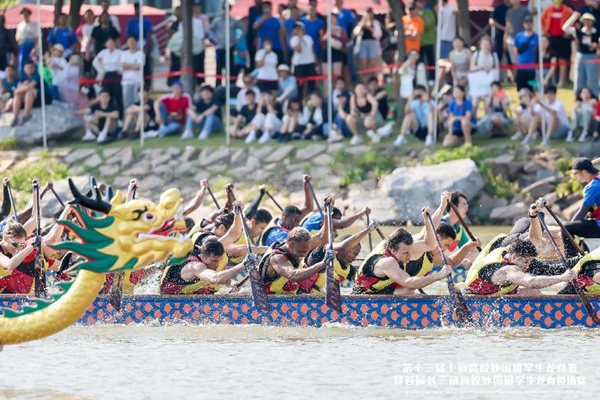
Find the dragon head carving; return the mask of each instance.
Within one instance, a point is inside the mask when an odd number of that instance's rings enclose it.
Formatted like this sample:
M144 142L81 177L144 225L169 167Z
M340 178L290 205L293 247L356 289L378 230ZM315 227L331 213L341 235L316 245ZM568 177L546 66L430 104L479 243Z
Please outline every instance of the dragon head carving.
M123 194L119 191L113 194L112 188L108 187L104 199L95 181L92 177L92 197L81 194L70 178L69 183L74 199L69 203L73 204L80 224L76 224L70 221L57 221L73 232L79 240L59 243L53 247L58 250L69 250L88 260L73 267L74 270L83 269L99 273L104 273L142 268L156 262L162 262L171 254L175 260L185 258L193 248L193 242L186 236L178 233L185 231L186 226L183 216L183 201L178 189L170 189L161 194L158 205L144 199L125 202Z

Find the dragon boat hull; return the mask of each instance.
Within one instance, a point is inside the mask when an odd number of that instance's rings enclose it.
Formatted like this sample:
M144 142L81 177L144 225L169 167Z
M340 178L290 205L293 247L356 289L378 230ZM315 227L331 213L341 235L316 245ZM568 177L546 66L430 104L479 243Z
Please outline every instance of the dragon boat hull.
M208 296L186 296L124 295L121 314L117 314L105 296L98 297L78 323L84 325L104 324L183 323L195 325L212 324L241 325L255 324L281 326L301 326L318 327L332 323L363 327L371 326L414 330L455 325L456 316L452 314L449 296L420 296L409 298L401 298L389 296L343 296L343 310L340 314L326 306L322 297L310 296L297 297L270 296L271 311L263 313L254 307L250 296L238 295ZM549 329L567 327L596 327L576 296L558 296L502 298L467 296L466 300L476 322L482 327L533 327ZM22 304L29 302L26 296L0 296L0 307L18 310ZM589 298L596 311L600 309L600 297Z

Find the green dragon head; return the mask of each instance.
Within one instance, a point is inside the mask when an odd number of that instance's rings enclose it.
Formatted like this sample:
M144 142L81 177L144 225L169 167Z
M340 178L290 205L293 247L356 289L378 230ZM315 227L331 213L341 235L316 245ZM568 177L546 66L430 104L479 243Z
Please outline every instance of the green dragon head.
M186 226L183 216L183 201L178 189L170 189L161 194L158 205L145 200L124 201L123 194L118 190L113 197L112 188L107 188L107 199L103 199L100 191L92 177L92 186L95 197L83 196L69 178L69 184L75 199L69 202L73 205L80 224L69 221L57 221L74 233L78 240L62 242L53 247L58 250L69 250L88 260L73 267L74 270L83 269L99 273L104 273L141 268L156 262L163 262L170 254L176 259L185 258L193 248L193 243L186 235L171 235L185 230ZM87 210L96 211L93 216Z

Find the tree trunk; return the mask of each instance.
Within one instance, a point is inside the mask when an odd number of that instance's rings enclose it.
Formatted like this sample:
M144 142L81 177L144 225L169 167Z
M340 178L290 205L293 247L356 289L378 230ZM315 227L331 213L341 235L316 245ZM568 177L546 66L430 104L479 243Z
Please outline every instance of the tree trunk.
M83 0L70 0L69 23L72 29L75 30L79 27L80 21L80 13L81 7L83 3ZM63 0L57 0L57 5L59 1L63 2ZM61 8L62 10L62 6L61 4Z
M180 76L183 83L185 92L186 92L193 96L194 90L194 79L193 74L188 71L193 71L193 31L192 24L193 4L193 0L182 0L181 5L183 33L183 43L181 65L182 69L187 71Z
M392 11L398 33L397 36L397 45L398 59L401 63L405 60L406 54L404 30L402 18L405 14L404 3L396 0L388 0L388 3ZM393 77L397 108L397 118L401 121L404 116L405 99L400 96L399 76L395 73Z
M458 26L459 34L464 40L468 47L472 45L471 40L470 17L469 12L463 12L459 10L468 10L468 0L457 0L457 9L460 11L457 13L458 21Z
M54 25L56 26L58 22L58 19L62 12L62 9L64 5L64 0L57 0L55 1L54 20Z

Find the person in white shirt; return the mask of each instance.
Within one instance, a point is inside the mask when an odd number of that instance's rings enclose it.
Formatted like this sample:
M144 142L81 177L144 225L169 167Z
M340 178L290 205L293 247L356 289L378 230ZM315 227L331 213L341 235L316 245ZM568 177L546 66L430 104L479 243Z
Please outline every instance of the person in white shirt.
M83 53L84 63L84 71L89 72L91 68L91 64L94 56L94 42L92 39L92 33L96 24L96 18L92 10L88 9L84 14L84 23L78 28L76 32L79 38L81 46L81 53Z
M277 53L273 52L271 39L268 38L264 40L262 49L258 50L255 56L255 60L258 71L257 80L257 84L261 92L266 92L277 91L279 88L279 78L277 70L278 62L279 62Z
M121 115L123 111L123 95L121 69L121 57L122 51L116 48L116 42L110 37L106 42L106 48L99 52L93 62L93 66L98 72L98 79L102 81L102 89L108 92L112 101L115 105Z
M64 47L60 44L55 44L51 50L51 57L48 63L52 74L52 78L51 93L54 100L60 101L59 86L61 85L63 76L62 72L67 66L67 62L63 55L64 55Z
M542 146L549 146L552 139L562 139L566 138L570 128L569 122L564 104L561 100L556 98L556 86L548 86L545 90L546 104L542 101L534 99L532 101L532 118L529 127L528 133L522 143L524 145L531 145L534 141L534 135L538 130L542 131L542 118L546 129L542 134Z
M121 29L119 19L117 16L110 13L109 10L111 4L110 1L101 1L102 12L105 12L109 14L110 18L110 22L112 26L116 29L119 34L121 33ZM96 22L97 25L100 25L99 18Z
M456 37L457 27L457 19L456 10L453 5L449 4L448 0L442 0L441 21L441 31L440 35L441 39L440 50L440 58L444 59L448 59L449 55L452 50L452 43Z
M238 93L236 97L235 107L238 114L241 111L243 106L247 104L246 95L247 91L253 91L255 94L255 100L259 105L261 101L260 89L255 85L255 81L253 76L248 74L244 76L243 80L244 86Z
M124 109L138 101L137 94L139 92L140 84L140 71L143 67L145 59L145 56L143 52L137 49L137 39L133 36L129 36L127 40L128 49L121 52L121 66L123 73L122 77L123 97L123 105Z
M290 39L290 46L293 50L293 53L291 61L294 69L294 75L298 80L301 87L301 98L306 98L307 93L315 91L315 82L304 79L302 78L312 77L317 75L316 62L316 58L313 46L313 40L305 31L305 25L301 22L297 22L294 26L292 37Z
M23 67L26 62L31 60L31 51L37 46L38 30L37 24L30 21L31 14L31 10L27 8L23 8L20 13L23 17L23 20L17 26L15 36L16 41L19 46L19 74L23 75Z

